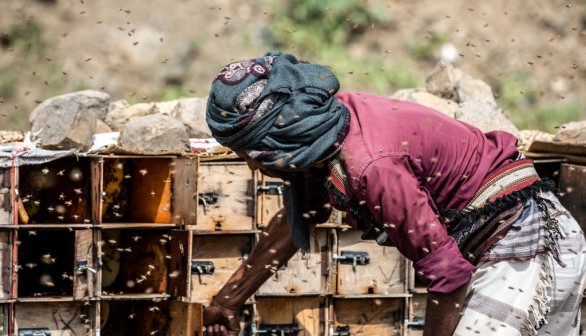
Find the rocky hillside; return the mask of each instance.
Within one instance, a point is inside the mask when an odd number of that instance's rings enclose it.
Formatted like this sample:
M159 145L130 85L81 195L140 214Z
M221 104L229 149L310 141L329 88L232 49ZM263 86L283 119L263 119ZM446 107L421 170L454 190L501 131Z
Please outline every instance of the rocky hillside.
M124 99L132 103L168 100L180 97L206 97L211 81L220 67L231 60L256 56L273 47L266 31L272 30L276 6L284 2L266 0L250 2L222 0L127 0L122 2L113 0L9 0L3 1L0 19L0 129L29 129L28 115L45 98L83 89L94 89L109 93L113 100ZM468 0L449 1L355 0L365 6L374 6L388 17L386 24L364 27L365 33L348 44L345 57L362 61L352 63L352 69L342 64L334 69L341 76L343 88L360 89L355 84L374 75L364 70L373 54L400 64L408 59L409 71L421 85L442 56L473 76L489 84L507 114L512 109L525 112L528 119L551 118L546 112L567 113L569 119L582 119L586 101L586 1L535 0L530 2L498 0L483 2ZM317 52L297 49L291 44L287 50L312 60L330 64L334 59L313 59ZM390 95L402 87L383 88L380 93ZM298 28L290 27L289 34L296 34ZM348 29L356 29L348 17ZM332 11L336 10L336 1L332 1Z

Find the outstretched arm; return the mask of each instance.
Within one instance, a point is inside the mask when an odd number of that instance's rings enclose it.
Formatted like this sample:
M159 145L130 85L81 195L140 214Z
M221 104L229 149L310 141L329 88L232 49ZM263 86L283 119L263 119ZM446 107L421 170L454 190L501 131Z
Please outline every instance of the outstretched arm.
M466 284L448 294L429 292L428 295L426 310L424 336L451 336L456 328L461 315L461 313L465 299L468 285Z
M270 221L259 241L253 249L247 261L241 265L214 298L210 305L204 312L204 324L209 336L237 335L240 329L238 312L248 298L254 294L260 286L274 274L275 270L285 263L296 253L297 249L293 244L284 209L282 209Z

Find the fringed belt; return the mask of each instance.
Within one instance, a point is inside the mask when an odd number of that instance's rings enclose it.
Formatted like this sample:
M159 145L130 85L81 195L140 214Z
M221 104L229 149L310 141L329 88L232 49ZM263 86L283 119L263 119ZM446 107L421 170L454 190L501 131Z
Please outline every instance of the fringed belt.
M488 203L493 202L497 199L522 189L540 180L540 179L530 159L521 159L513 162L498 169L489 175L483 180L479 189L467 208L475 209L480 208Z

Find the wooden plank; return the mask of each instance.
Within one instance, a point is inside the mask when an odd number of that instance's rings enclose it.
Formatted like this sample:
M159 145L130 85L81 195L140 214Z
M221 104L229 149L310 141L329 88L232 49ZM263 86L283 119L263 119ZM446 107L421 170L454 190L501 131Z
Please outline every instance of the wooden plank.
M560 201L570 212L577 221L582 229L583 232L586 232L586 166L564 163L561 166L559 180Z
M204 334L203 327L203 305L195 303L175 302L170 302L170 325L169 336L187 336L202 335Z
M246 164L240 163L212 162L214 163L203 163L199 166L197 190L199 198L196 219L196 229L204 231L221 231L225 232L233 230L254 230L254 194L255 178ZM210 202L209 194L218 199Z
M51 303L17 303L15 310L15 321L16 335L24 329L45 328L49 329L51 335L75 336L86 335L91 327L91 324L85 324L87 313L89 306L84 306L83 303L74 302L70 303Z
M0 300L4 300L11 299L12 275L12 255L13 245L11 239L12 232L8 231L0 231Z
M331 245L328 238L329 230L314 230L310 242L310 251L307 253L297 252L287 263L287 264L276 273L259 288L258 294L262 295L281 294L301 295L314 294L325 294L332 289L328 286L329 274L323 274L321 266L331 260Z
M104 161L101 157L99 158L93 158L91 161L91 205L92 212L91 219L92 223L97 224L102 224L102 203L103 181L103 165Z
M184 230L173 230L171 232L172 238L170 242L170 256L168 269L169 279L168 294L175 296L188 297L188 292L189 281L191 274L190 270L191 270L189 250L189 243L191 232Z
M93 242L92 231L88 229L89 230L75 230L75 271L73 274L73 292L74 298L80 300L88 298L93 295L93 283L94 273L90 270L96 270L93 261Z
M197 193L197 176L199 161L196 159L184 158L175 160L175 167L173 175L173 219L174 223L184 225L193 225L196 223Z
M320 309L325 309L324 297L307 297L285 298L279 298L257 297L255 322L257 321L256 328L261 328L265 324L273 325L278 324L296 324L300 331L297 336L314 336L325 335L324 319L320 319Z
M413 294L409 301L409 310L408 314L409 326L407 333L407 335L412 336L423 336L423 330L425 315L427 300L427 294Z
M340 232L338 246L338 255L342 255L345 252L366 252L370 258L369 264L361 265L344 264L337 261L337 289L336 293L344 295L353 294L393 294L404 293L407 291L406 270L404 258L395 247L378 246L375 241L365 241L360 239L361 232L354 230Z
M214 236L193 236L192 257L192 261L210 261L213 263L215 270L213 274L200 274L192 271L191 278L191 288L190 301L204 303L209 303L213 297L226 282L237 268L242 264L244 256L249 254L251 250L253 235L216 235Z
M334 299L333 310L334 320L333 327L334 331L339 328L349 327L350 335L401 335L402 329L402 323L404 315L404 299Z
M9 169L0 169L0 224L10 224L13 222L11 221L12 211L11 174Z

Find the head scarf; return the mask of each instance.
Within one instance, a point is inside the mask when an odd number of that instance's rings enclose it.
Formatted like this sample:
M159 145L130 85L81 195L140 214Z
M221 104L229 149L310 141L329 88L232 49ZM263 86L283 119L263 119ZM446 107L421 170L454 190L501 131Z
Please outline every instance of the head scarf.
M317 162L328 158L337 152L346 134L349 123L349 110L333 96L339 90L339 80L326 66L300 62L293 55L276 52L268 52L264 57L231 63L221 70L212 84L207 106L206 119L214 137L223 145L235 150L243 150L251 157L267 168L291 172L300 172L310 167ZM302 174L292 174L291 182L285 185L284 202L295 245L305 250L309 249L309 230L308 207L305 194L305 182Z

